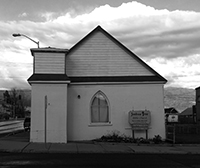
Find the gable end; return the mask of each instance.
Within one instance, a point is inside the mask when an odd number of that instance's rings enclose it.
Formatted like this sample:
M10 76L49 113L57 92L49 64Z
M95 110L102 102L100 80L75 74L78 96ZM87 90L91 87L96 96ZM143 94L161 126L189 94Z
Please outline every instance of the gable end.
M66 74L71 77L96 76L100 77L101 76L156 76L163 81L168 81L165 79L149 66L136 55L111 35L99 26L98 26L93 30L81 40L70 49L66 56Z

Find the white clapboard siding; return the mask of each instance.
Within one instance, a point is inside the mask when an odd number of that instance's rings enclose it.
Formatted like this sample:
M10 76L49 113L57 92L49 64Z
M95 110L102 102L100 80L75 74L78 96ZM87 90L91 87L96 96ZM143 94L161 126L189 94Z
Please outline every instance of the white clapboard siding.
M63 53L51 53L43 52L41 53L35 53L34 61L35 69L35 73L44 74L64 74L65 72L65 54Z
M86 40L66 56L66 71L67 75L72 76L131 76L150 76L154 75L152 72L126 52L109 38L101 32L95 32L95 34L91 35L89 39Z

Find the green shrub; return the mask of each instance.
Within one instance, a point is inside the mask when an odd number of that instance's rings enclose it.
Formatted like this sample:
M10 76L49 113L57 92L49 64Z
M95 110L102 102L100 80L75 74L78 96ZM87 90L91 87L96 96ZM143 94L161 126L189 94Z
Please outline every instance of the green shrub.
M147 139L140 137L142 138L133 138L129 136L127 136L124 134L120 134L120 132L118 131L113 131L109 133L105 135L104 135L100 138L94 140L94 141L103 142L123 142L128 143L149 144L153 142L153 143L157 144L162 143L162 139L160 135L155 135L153 139Z
M131 137L129 137L123 134L122 133L121 135L119 131L112 131L112 132L102 136L101 138L97 139L95 139L95 141L104 142L123 142L130 143L134 143L137 141Z
M153 142L156 144L162 143L162 139L160 135L155 135L153 139Z

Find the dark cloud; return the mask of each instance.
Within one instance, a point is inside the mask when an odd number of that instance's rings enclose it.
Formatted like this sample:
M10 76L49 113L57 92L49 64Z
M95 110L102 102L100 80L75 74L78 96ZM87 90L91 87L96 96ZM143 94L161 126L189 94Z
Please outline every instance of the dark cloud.
M194 28L189 28L182 30L183 29L169 31L160 33L161 34L149 35L142 35L139 37L135 37L135 41L136 41L133 46L132 44L131 50L136 50L142 57L164 57L168 58L187 57L187 56L200 53L199 43L200 41L200 27L196 27ZM129 43L131 43L131 38L129 38ZM138 52L137 50L138 47Z

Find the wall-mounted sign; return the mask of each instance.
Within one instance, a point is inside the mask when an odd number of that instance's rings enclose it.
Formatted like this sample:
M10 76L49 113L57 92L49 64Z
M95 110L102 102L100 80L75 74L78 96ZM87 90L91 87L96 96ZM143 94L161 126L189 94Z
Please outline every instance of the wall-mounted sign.
M150 111L145 110L137 111L132 110L132 111L129 112L129 123L133 126L137 127L137 126L139 127L143 126L147 126L148 127L151 121L151 116Z
M178 115L176 114L170 114L168 117L168 122L178 122Z

